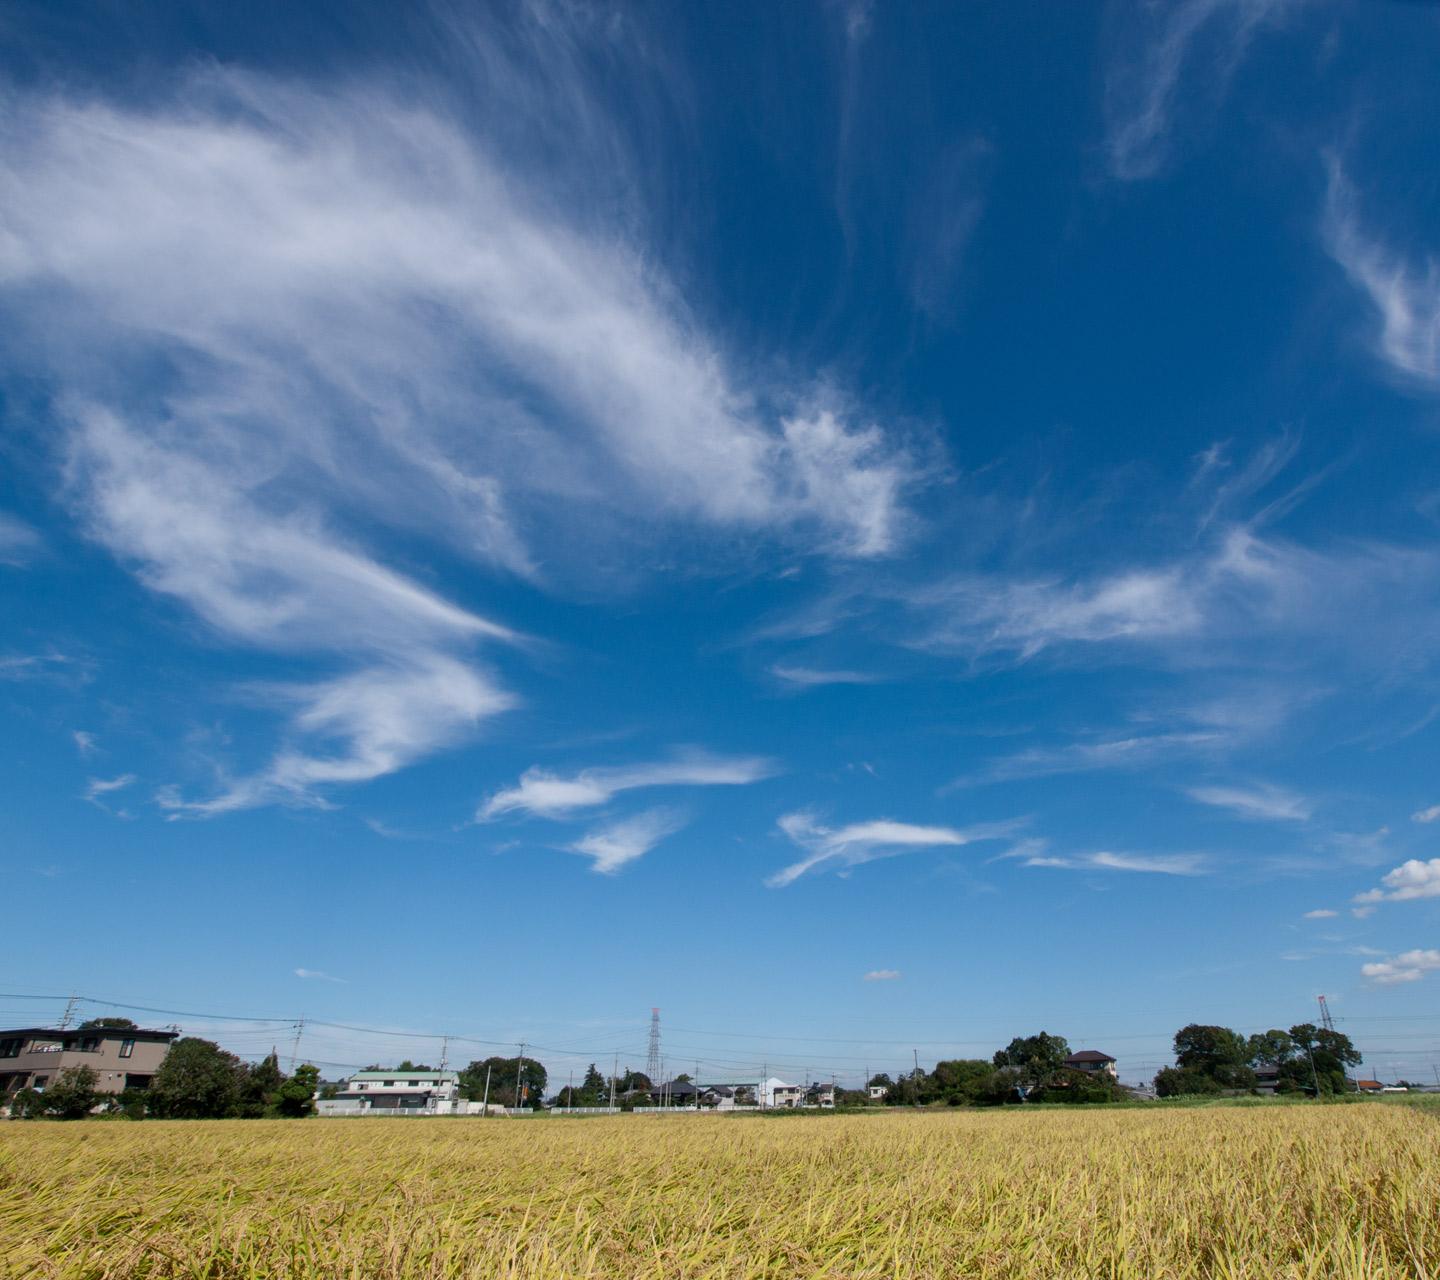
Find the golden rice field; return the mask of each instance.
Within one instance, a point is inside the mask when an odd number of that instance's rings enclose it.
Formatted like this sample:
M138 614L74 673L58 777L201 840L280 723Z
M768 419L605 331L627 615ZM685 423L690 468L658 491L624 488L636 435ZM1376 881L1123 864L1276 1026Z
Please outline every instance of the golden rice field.
M624 1277L802 1277L1233 1278L1440 1277L1440 1116L1414 1107L1355 1105L1013 1113L954 1111L777 1118L710 1116L423 1120L17 1123L0 1125L0 1275L7 1277Z

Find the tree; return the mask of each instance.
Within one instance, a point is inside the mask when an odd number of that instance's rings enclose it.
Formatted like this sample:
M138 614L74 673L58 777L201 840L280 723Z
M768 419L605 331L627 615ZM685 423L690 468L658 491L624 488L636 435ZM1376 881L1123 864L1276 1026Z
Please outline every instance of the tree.
M44 1090L24 1089L15 1094L10 1101L11 1115L20 1118L33 1119L48 1117L70 1120L84 1118L102 1101L95 1087L98 1082L97 1073L91 1068L83 1065L63 1068Z
M880 1073L871 1077L867 1083L867 1087L889 1088L894 1083L890 1076L886 1073Z
M282 1082L274 1093L270 1106L270 1113L283 1118L299 1118L311 1115L315 1110L313 1102L318 1084L319 1070L314 1065L306 1064L297 1069L294 1076Z
M87 1020L79 1024L78 1030L101 1029L128 1030L138 1030L137 1024L128 1018L118 1017L102 1017Z
M1252 1034L1247 1041L1248 1062L1252 1066L1277 1067L1291 1058L1294 1053L1294 1044L1290 1036L1284 1031L1272 1029L1262 1033Z
M609 1083L597 1069L595 1063L590 1063L581 1086L581 1092L599 1102L602 1098L608 1101Z
M405 1072L427 1072L435 1069L426 1064L415 1064L406 1058L394 1069L398 1075ZM379 1070L385 1068L373 1068Z
M522 1064L519 1058L490 1057L482 1061L473 1061L459 1073L462 1094L470 1100L483 1101L485 1091L487 1068L490 1073L489 1102L508 1107L532 1105L544 1097L547 1081L547 1072L542 1064L527 1056ZM518 1100L516 1090L517 1072L520 1076L521 1091Z
M638 1090L646 1092L653 1088L653 1083L648 1076L641 1072L628 1069L616 1085L619 1093L626 1093Z
M975 1102L988 1084L996 1069L991 1063L983 1060L949 1060L938 1062L928 1081L935 1100L943 1101L952 1106L969 1104Z
M1211 1025L1189 1024L1176 1033L1173 1044L1177 1067L1182 1074L1180 1080L1194 1084L1202 1080L1212 1080L1219 1089L1212 1091L1209 1087L1187 1088L1185 1092L1209 1092L1225 1090L1252 1090L1256 1083L1255 1073L1249 1065L1251 1051L1245 1038L1229 1028ZM1167 1087L1179 1083L1173 1078L1167 1077Z
M275 1095L285 1079L279 1067L277 1053L272 1050L272 1054L257 1064L242 1064L237 1067L237 1080L235 1114L243 1118L259 1118L269 1113Z
M1214 1078L1197 1069L1183 1069L1176 1067L1165 1067L1156 1073L1153 1083L1157 1096L1166 1097L1189 1095L1220 1094L1221 1086Z
M1068 1043L1063 1037L1050 1035L1043 1031L1034 1036L1013 1039L1008 1046L994 1055L993 1067L1019 1067L1028 1081L1037 1082L1048 1077L1058 1070L1069 1053Z
M1289 1036L1295 1048L1295 1056L1280 1066L1280 1081L1298 1090L1312 1091L1318 1086L1320 1094L1334 1094L1352 1091L1344 1068L1359 1066L1364 1060L1345 1034L1303 1023L1289 1028Z
M692 1083L693 1081L691 1076L687 1073L682 1073L674 1077L673 1083L679 1084L684 1083Z
M224 1117L233 1113L238 1102L240 1060L213 1042L195 1037L185 1037L173 1043L151 1084L149 1106L155 1114L171 1118L191 1119Z

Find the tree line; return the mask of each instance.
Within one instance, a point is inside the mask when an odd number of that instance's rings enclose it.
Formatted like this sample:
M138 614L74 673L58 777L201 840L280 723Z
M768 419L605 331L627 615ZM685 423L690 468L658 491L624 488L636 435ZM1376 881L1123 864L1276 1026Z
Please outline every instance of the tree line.
M1344 1068L1360 1066L1363 1058L1345 1034L1303 1022L1284 1031L1274 1029L1246 1037L1226 1026L1190 1024L1175 1034L1173 1045L1177 1065L1161 1069L1153 1079L1157 1096L1208 1095L1257 1090L1259 1069L1275 1075L1275 1092L1331 1095L1354 1091Z

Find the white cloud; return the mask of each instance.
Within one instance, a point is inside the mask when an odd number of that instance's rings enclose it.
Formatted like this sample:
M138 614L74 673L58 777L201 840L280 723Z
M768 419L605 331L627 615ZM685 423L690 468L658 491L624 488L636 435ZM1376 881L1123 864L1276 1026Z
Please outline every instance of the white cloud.
M1269 784L1259 784L1248 787L1200 787L1188 789L1187 793L1194 799L1205 804L1229 809L1246 819L1276 821L1304 821L1309 819L1312 809L1308 800L1292 792Z
M1384 888L1376 888L1358 895L1352 900L1359 904L1373 904L1385 901L1402 901L1440 896L1440 857L1426 861L1410 859L1381 878Z
M918 825L884 819L852 824L837 830L820 826L810 811L797 811L780 817L778 825L794 843L809 851L808 856L767 878L765 882L769 887L785 887L809 871L831 865L842 869L921 848L962 846L978 841L1001 838L1012 833L1018 824L1014 821L978 825L963 829Z
M1336 917L1339 913L1334 910L1328 909L1318 909L1304 913L1304 918L1309 919L1323 919Z
M75 731L72 736L80 756L87 758L98 750L95 735L86 731Z
M1009 781L1057 774L1115 769L1140 768L1177 755L1189 755L1226 744L1233 740L1231 735L1206 731L1141 735L1090 742L1074 743L1055 748L1033 748L994 760L981 774L957 780L952 786L967 786L982 782Z
M1440 817L1440 805L1436 805L1416 813L1412 815L1412 821L1427 824L1432 822Z
M1022 856L1024 866L1045 867L1073 870L1125 871L1190 876L1204 874L1206 869L1204 856L1195 854L1157 854L1153 855L1106 851L1058 856L1039 852L1029 852L1023 845L1013 856ZM1044 842L1033 842L1040 846Z
M536 767L526 770L517 786L497 792L479 809L477 820L488 820L516 810L547 818L563 818L578 810L599 807L621 792L659 786L746 785L772 776L778 771L774 761L760 757L719 757L697 752L666 761L627 766L586 769L567 777Z
M321 980L343 984L344 980L327 974L321 971L310 970L302 968L298 968L293 971L295 975L303 979Z
M882 969L871 971L863 975L862 981L882 981L897 980L901 978L901 972L897 970Z
M1401 375L1435 389L1440 387L1440 264L1432 253L1420 264L1412 262L1370 233L1362 224L1356 194L1337 157L1330 156L1330 181L1323 227L1328 250L1356 287L1366 294L1378 312L1381 324L1375 340L1377 353Z
M90 779L83 799L96 802L101 795L129 787L137 781L136 775L127 773L110 780Z
M1417 949L1390 958L1385 961L1363 964L1360 971L1363 977L1378 985L1392 985L1419 980L1428 973L1440 970L1440 950L1421 950Z
M802 667L791 667L776 665L769 669L771 674L789 683L804 687L815 687L833 684L869 684L882 682L883 677L867 673L845 670L820 670Z
M645 854L663 839L681 829L686 823L685 814L663 807L658 807L590 831L570 848L594 859L593 871L611 875L621 867Z
M234 71L198 72L168 108L139 111L61 97L13 100L5 116L0 283L28 295L45 360L78 391L115 385L87 371L133 359L136 343L170 354L179 382L167 404L188 450L215 466L231 462L249 484L275 483L297 473L338 501L364 499L402 525L436 528L462 550L526 574L536 568L511 516L514 502L543 501L548 514L581 504L607 507L612 524L644 501L649 515L785 533L842 555L877 556L895 544L911 462L876 426L847 422L842 405L813 386L763 393L737 379L658 269L618 228L565 223L545 196L546 174L513 172L483 140L435 114L396 102L379 86L316 92Z
M1221 99L1230 78L1244 58L1254 33L1262 24L1277 22L1305 0L1155 0L1123 11L1135 29L1128 33L1132 38L1111 67L1106 83L1107 149L1111 174L1129 180L1152 177L1162 166L1170 150L1173 125L1187 64L1204 60L1204 68L1196 73L1212 102Z

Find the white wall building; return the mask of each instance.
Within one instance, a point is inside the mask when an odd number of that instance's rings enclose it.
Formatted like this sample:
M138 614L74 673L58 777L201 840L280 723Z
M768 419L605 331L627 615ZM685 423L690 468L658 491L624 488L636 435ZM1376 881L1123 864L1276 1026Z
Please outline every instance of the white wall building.
M470 1107L459 1098L459 1076L456 1071L360 1071L351 1076L344 1090L333 1099L319 1101L316 1106L320 1115L361 1115L373 1112L383 1114L466 1114Z

